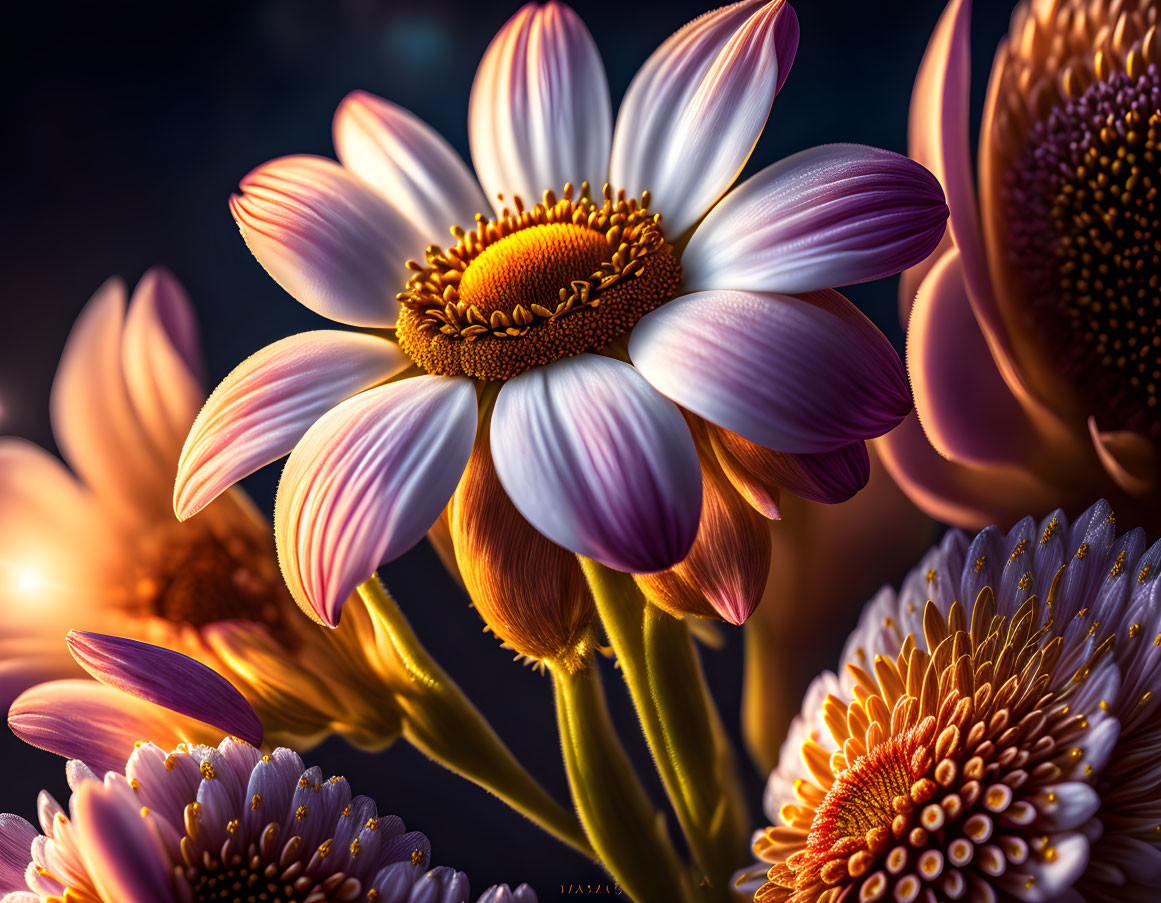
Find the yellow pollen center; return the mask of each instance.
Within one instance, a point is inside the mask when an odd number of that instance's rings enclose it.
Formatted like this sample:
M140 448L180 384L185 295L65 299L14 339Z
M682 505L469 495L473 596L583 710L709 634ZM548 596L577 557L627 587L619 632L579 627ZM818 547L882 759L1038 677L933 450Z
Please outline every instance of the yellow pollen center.
M437 375L465 375L483 380L505 380L525 370L568 356L599 350L628 332L643 315L672 298L681 277L677 255L662 234L659 215L650 212L648 191L638 200L604 186L603 198L594 201L586 182L575 199L572 185L566 185L561 198L547 190L542 201L528 209L517 196L494 222L477 213L475 230L451 229L457 243L445 249L429 246L424 263L408 262L412 276L398 298L401 306L395 332L401 348L420 368Z
M586 278L598 268L608 254L608 244L603 234L572 223L552 223L535 226L509 235L489 247L468 265L461 278L459 296L464 303L476 306L486 317L499 310L510 315L518 305L530 309L534 303L549 310L556 307L560 287Z

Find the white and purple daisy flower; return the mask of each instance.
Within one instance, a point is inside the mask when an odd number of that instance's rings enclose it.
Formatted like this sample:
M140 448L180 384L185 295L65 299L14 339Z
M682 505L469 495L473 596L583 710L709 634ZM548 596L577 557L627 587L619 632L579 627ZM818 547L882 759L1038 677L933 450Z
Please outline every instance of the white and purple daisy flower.
M847 498L867 481L865 440L891 429L911 407L903 366L888 341L833 287L888 276L926 257L942 236L947 211L940 185L924 168L896 154L863 146L835 145L804 151L768 168L726 195L750 155L795 55L799 25L786 0L745 0L695 19L662 44L633 79L614 124L605 73L593 38L574 11L556 2L526 5L502 28L483 57L470 98L469 127L475 176L441 137L408 111L359 91L340 104L333 127L339 162L302 154L273 160L247 175L230 207L252 252L279 284L309 308L342 324L392 330L391 337L325 330L289 337L259 352L230 374L208 401L187 438L175 490L177 516L189 518L236 480L289 452L275 510L275 533L286 582L305 611L333 626L348 595L380 565L415 545L443 513L476 446L491 445L488 462L515 508L481 554L473 517L452 519L451 538L468 588L537 581L562 586L575 559L538 554L549 542L627 573L663 572L692 554L695 564L656 594L679 608L699 567L734 589L693 588L691 607L708 596L719 616L740 623L756 606L767 571L713 552L733 522L703 512L703 480L775 517L779 487L822 501ZM473 569L507 567L503 581L483 579Z
M953 529L907 576L899 593L886 587L869 603L844 651L841 677L827 671L812 684L766 789L765 811L774 824L758 837L754 849L771 868L739 879L760 901L897 900L1145 901L1154 899L1161 874L1161 724L1156 717L1161 676L1161 542L1147 549L1140 528L1118 536L1111 508L1101 501L1070 524L1060 510L1038 523L1027 517L1006 534L990 527L973 538Z

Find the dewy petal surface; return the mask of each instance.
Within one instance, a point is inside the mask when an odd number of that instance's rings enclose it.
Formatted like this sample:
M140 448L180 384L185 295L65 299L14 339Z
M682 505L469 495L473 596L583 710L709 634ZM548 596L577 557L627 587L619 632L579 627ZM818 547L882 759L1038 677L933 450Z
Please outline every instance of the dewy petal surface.
M947 211L940 185L928 171L902 155L863 145L833 144L804 150L766 168L723 198L698 226L682 256L683 285L687 290L734 289L798 293L877 279L895 274L929 255L943 234Z
M341 102L335 116L333 129L335 149L342 164L370 185L407 216L428 243L447 244L450 226L458 224L471 229L476 212L487 212L490 207L472 173L444 138L412 113L397 105L364 91L354 91Z
M676 237L694 224L735 181L762 132L785 71L780 71L780 57L788 70L797 43L798 27L794 11L785 0L747 0L706 14L690 22L664 42L646 62L631 83L619 110L610 163L610 183L633 197L650 190L654 208L663 214L667 234Z
M75 630L71 630L67 637L69 648L77 662L98 681L162 707L216 727L255 746L261 745L263 734L262 724L251 706L231 683L212 669L187 656L163 647L131 639Z
M516 507L531 524L559 545L620 570L636 572L659 571L683 559L695 539L701 508L700 470L694 442L678 408L653 390L632 367L618 360L586 354L523 372L506 383L499 393L491 422L492 452L497 474Z
M473 382L464 378L420 376L368 390L342 402L318 420L295 447L285 466L275 504L275 537L283 573L292 594L306 613L329 626L337 625L344 600L383 563L401 555L421 540L451 498L470 455L476 428L477 406Z
M838 293L830 293L826 305L787 295L716 290L685 295L646 315L630 335L629 352L635 366L659 391L701 417L768 448L791 453L829 452L855 441L882 434L899 422L911 407L903 365L887 339Z
M305 306L327 318L352 325L372 327L393 326L398 308L395 296L407 280L406 260L421 258L426 241L404 214L333 160L301 154L272 160L252 171L240 183L242 193L230 198L230 208L252 253L277 283Z
M191 426L182 451L174 491L174 510L181 520L192 516L238 480L291 451L312 423L337 403L396 374L410 363L395 344L373 336L335 330L320 330L287 337L264 348L236 367L215 389Z
M503 26L485 52L474 81L469 108L469 133L472 157L480 181L498 211L506 204L495 202L500 193L508 201L517 193L531 207L548 189L559 192L567 181L579 186L586 179L599 190L607 175L611 136L611 105L603 64L593 38L574 10L554 0L543 6L528 2Z

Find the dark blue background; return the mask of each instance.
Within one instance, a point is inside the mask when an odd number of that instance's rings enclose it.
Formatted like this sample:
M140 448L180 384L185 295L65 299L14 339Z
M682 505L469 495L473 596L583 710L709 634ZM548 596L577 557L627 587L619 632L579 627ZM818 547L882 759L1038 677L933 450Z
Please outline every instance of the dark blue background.
M133 282L154 262L169 265L187 286L198 308L212 381L219 379L249 353L286 334L321 325L321 321L282 292L249 255L227 211L226 199L247 170L271 157L299 152L331 155L332 110L347 91L363 87L419 113L468 158L466 115L472 77L485 46L516 6L431 0L406 4L368 1L106 3L28 3L6 9L0 52L0 171L4 180L0 244L0 432L26 436L52 449L47 412L49 385L70 324L95 287L114 272ZM907 108L914 74L942 5L894 0L804 0L797 6L802 32L798 57L746 173L803 148L832 141L854 141L905 151ZM477 789L433 765L402 743L376 758L331 741L307 757L431 836L435 862L468 871L476 893L495 881L531 881L543 901L557 899L561 884L603 880L599 871ZM426 544L383 572L423 640L471 694L517 753L560 799L566 798L547 679L515 663L482 626ZM696 2L581 2L576 3L604 57L614 101L620 98L638 66L667 35L707 8ZM0 809L34 817L36 788L46 786L64 800L63 762L2 735L0 754L8 780L0 783ZM1005 0L988 0L974 11L974 98L977 114L994 48L1011 12ZM734 630L724 651L707 654L707 668L728 724L736 728L741 669L740 634ZM849 295L899 344L893 280L851 289ZM817 668L830 667L847 625L801 653ZM625 740L637 753L639 732L616 686L611 686ZM269 508L277 466L248 481L253 495ZM757 819L762 777L747 768L745 776Z

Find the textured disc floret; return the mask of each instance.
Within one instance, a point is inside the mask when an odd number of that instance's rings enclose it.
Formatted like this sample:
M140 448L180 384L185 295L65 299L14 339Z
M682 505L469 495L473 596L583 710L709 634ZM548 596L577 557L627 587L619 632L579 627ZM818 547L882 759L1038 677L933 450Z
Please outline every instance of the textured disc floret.
M304 769L300 757L288 749L278 749L267 755L239 741L227 738L218 748L183 746L169 753L150 743L138 744L122 775L111 771L102 781L77 762L71 763L70 780L76 791L68 812L44 792L38 806L44 836L32 839L27 881L35 900L119 903L118 887L149 887L158 903L208 903L212 901L283 903L331 903L337 901L467 900L469 889L466 875L444 867L429 870L430 846L424 834L407 831L398 816L380 816L369 797L354 796L343 777L324 779L318 768ZM5 850L13 853L16 829L6 822Z
M810 740L802 752L816 780L798 787L799 804L782 807L782 826L769 828L754 848L761 858L775 863L757 897L759 901L856 899L862 901L936 899L989 899L984 889L1000 877L1031 885L1037 880L1024 866L1059 854L1051 837L1031 838L1028 826L1043 821L1057 804L1056 785L1085 757L1085 735L1093 725L1072 699L1109 651L1100 647L1068 683L1053 687L1052 677L1060 655L1060 638L1048 639L1039 599L1031 598L1010 618L999 615L990 586L982 589L969 617L957 601L945 618L931 602L924 616L926 652L910 636L896 657L877 656L871 673L851 664L855 697L847 704L831 694L824 703L824 720L838 748L832 753Z
M1117 536L1112 511L1102 501L1071 524L1059 510L1038 524L1028 517L1005 535L991 527L972 539L954 530L907 576L899 593L886 587L868 604L844 651L839 677L827 671L813 682L766 788L765 810L773 824L756 839L755 850L766 864L737 878L760 901L1038 901L1063 899L1071 887L1086 901L1151 901L1161 877L1161 772L1149 765L1161 755L1161 725L1157 718L1161 667L1161 542L1146 550L1141 529Z
M542 201L527 209L518 195L494 222L477 213L475 230L451 229L457 243L445 249L430 245L423 264L412 261L407 264L414 274L398 297L401 306L396 333L401 347L424 371L440 375L466 375L485 380L504 380L528 368L587 351L596 351L628 332L643 315L671 298L681 278L677 256L661 231L661 216L650 212L648 191L637 200L605 185L601 200L593 200L587 182L577 194L571 184L565 185L562 198L547 190Z
M1087 394L1104 428L1129 428L1161 436L1161 328L1161 146L1161 71L1130 56L1134 66L1094 82L1077 97L1069 98L1031 128L1022 159L1006 174L1006 204L1011 213L1011 254L1024 281L1031 311L1052 340L1061 364Z

